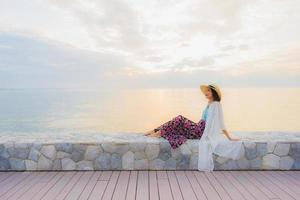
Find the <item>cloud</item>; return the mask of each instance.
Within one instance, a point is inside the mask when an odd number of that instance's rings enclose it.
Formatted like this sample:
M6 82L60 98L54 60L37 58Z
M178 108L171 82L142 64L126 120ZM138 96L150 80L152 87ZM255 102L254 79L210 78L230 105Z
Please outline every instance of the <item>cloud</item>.
M226 1L218 0L191 0L187 1L173 0L160 1L106 0L52 0L44 1L34 0L30 1L2 0L0 10L0 53L0 70L2 74L2 82L7 86L16 84L23 85L24 81L31 85L36 85L38 78L46 86L51 86L54 82L57 87L61 86L100 85L101 81L112 82L116 80L122 80L130 85L139 85L138 81L147 87L158 84L162 87L172 84L177 85L176 80L181 80L181 85L190 86L202 80L217 80L221 79L229 84L233 79L238 83L249 79L249 85L254 84L255 77L265 77L265 84L272 80L274 84L280 85L282 80L294 79L288 83L294 85L299 84L295 77L300 77L299 62L300 36L300 2L290 0L284 1L248 1L230 0ZM53 74L53 78L49 78L47 74ZM19 76L18 81L12 77ZM168 80L164 77L173 77Z
M102 53L78 49L56 42L43 39L38 39L20 35L0 34L0 69L1 75L0 82L2 87L80 87L99 87L113 85L113 81L111 79L111 74L118 75L123 67L127 65L127 61L114 54Z

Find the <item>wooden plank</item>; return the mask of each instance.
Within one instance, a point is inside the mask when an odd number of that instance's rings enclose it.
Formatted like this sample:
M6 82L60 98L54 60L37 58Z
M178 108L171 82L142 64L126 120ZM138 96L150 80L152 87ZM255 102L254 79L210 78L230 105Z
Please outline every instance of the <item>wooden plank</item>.
M181 193L180 187L178 183L178 181L174 171L168 171L167 173L169 181L172 194L174 200L183 200L182 191Z
M113 172L108 183L107 187L104 192L103 197L102 199L105 200L111 200L114 192L115 190L116 184L118 180L120 173L119 171L113 171Z
M62 178L50 189L49 190L42 198L44 200L49 200L53 199L59 194L72 178L76 173L77 172L58 172L63 174Z
M285 174L287 174L292 177L295 178L297 177L297 174L300 174L300 171L284 171Z
M17 191L11 196L7 199L12 200L16 200L21 199L21 195L23 198L23 194L24 194L34 186L40 179L42 177L46 175L46 173L36 172L34 172L33 175L34 175L34 179L30 182L26 183L26 185Z
M76 173L69 181L60 192L55 198L57 200L61 200L66 198L66 197L72 189L77 182L79 181L81 177L84 173L85 172L76 172Z
M288 172L290 171L281 171L277 172L279 173L283 176L287 178L288 180L292 182L299 187L300 187L300 177L298 177L295 175L290 175Z
M230 196L229 195L222 185L219 183L213 175L212 173L204 173L204 174L209 181L212 186L217 192L222 200L231 200Z
M167 172L165 171L157 171L157 178L160 179L168 179Z
M243 173L243 175L254 185L258 188L270 199L274 199L278 198L279 200L279 197L277 196L266 187L260 182L255 179L255 178L248 174L248 172Z
M281 199L287 200L291 200L294 199L279 187L275 184L273 183L265 177L260 175L257 171L249 171L248 173L252 176L258 181L260 182L267 188L272 192L278 197Z
M137 186L136 199L139 200L148 200L149 198L149 176L148 171L139 171L138 174Z
M32 199L34 200L38 200L42 199L42 198L56 183L57 182L62 178L64 174L62 173L58 173L48 182L44 184L46 185L42 184L44 182L38 183L36 184L40 184L42 185L42 189L41 187L39 191Z
M33 181L35 177L34 174L35 173L30 173L29 176L26 177L16 184L15 182L15 186L11 188L11 189L1 196L0 195L1 199L7 199L15 193L20 190L28 184Z
M159 198L162 200L172 200L173 198L170 185L169 180L165 178L161 178L157 177L158 184Z
M40 178L38 182L39 183L47 183L59 173L57 172L49 172L45 171L43 172L39 172L42 174L46 174Z
M94 173L95 172L89 171L85 171L78 181L72 188L68 194L64 199L65 200L71 200L78 199L85 187L87 185L91 178Z
M136 195L137 181L138 172L136 171L132 171L131 170L130 175L128 186L126 198L126 200L134 200L136 199Z
M103 181L109 181L112 175L112 171L103 171L101 175L98 180Z
M241 172L238 171L234 172L228 172L228 174L229 174L237 180L239 185L240 185L251 194L253 198L250 199L254 199L267 200L270 199L260 190L256 186L252 184L252 182L247 179L249 178L247 178L243 175L247 173L245 172ZM248 198L245 197L246 191L244 194L244 192L240 190L247 200Z
M0 190L2 193L1 199L15 200L20 199L25 200L44 199L76 199L85 200L89 199L93 200L98 199L128 200L139 199L163 200L204 199L222 200L247 199L257 199L261 200L272 199L279 199L290 200L300 199L300 192L299 187L300 173L292 171L287 172L273 171L253 172L255 171L239 172L232 171L228 172L221 172L205 173L194 171L139 171L122 171L121 173L117 171L104 171L102 172L12 172L1 175Z
M231 173L227 171L228 172L222 172L223 175L227 180L229 182L236 188L245 199L250 200L255 200L254 196L245 188L241 182L237 181L240 179L236 179L236 176L241 176L237 174L232 175Z
M207 199L204 193L204 192L201 187L198 183L196 178L193 172L191 171L186 171L185 173L195 194L198 200L199 199Z
M295 193L300 196L300 192L299 187L300 189L299 185L296 184L288 178L284 176L285 175L279 172L270 171L268 172L267 173L274 177L277 181L280 181L289 188Z
M95 171L92 176L92 177L85 187L84 188L79 198L77 199L80 200L87 200L89 197L97 182L101 174L101 172L99 171Z
M8 178L14 174L14 172L0 172L0 183Z
M130 172L128 171L121 171L120 175L117 182L115 190L117 192L114 192L112 200L125 200L126 198L126 194L129 180L130 174Z
M207 199L221 200L220 196L219 195L216 190L212 186L206 177L204 172L195 171L194 174L196 178L198 183L201 187L204 192Z
M219 181L221 185L222 184L224 188L233 200L238 200L245 199L244 197L234 185L228 180L227 179L224 175L223 172L219 171L216 172L213 172L213 174L218 181Z
M279 187L287 193L292 197L296 199L300 196L292 190L285 184L284 185L283 180L278 180L272 176L269 172L265 171L266 172L258 172L260 175L264 176Z
M97 200L101 199L104 193L109 181L104 181L101 180L97 181L97 182L91 193L89 198L87 199L92 200Z
M150 200L159 200L159 196L158 187L157 175L155 171L150 171L149 174L149 192Z
M25 178L31 174L30 172L18 172L20 173L16 173L12 176L4 181L0 184L0 197L4 195L6 193L11 189L21 183L22 180L27 179Z
M177 178L179 184L180 190L181 188L182 195L184 199L194 200L198 199L197 198L192 188L190 183L187 178L184 172L185 171L175 171L175 174Z
M40 193L41 193L42 190L46 190L43 188L46 188L50 182L54 179L56 179L60 177L59 173L55 172L40 172L42 175L42 177L39 177L39 178L26 192L22 194L22 200L31 200Z

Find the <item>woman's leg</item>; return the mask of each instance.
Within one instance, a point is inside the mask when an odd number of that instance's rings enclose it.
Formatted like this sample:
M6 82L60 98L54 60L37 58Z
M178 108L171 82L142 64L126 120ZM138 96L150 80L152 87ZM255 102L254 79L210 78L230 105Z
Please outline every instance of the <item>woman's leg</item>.
M161 136L168 140L172 148L174 148L174 149L178 147L186 141L188 132L189 131L188 126L186 126L184 125L195 123L180 115L170 121L164 124L160 127L161 132Z
M205 122L206 121L202 120L198 123L195 123L189 120L188 120L186 121L185 121L184 125L185 129L187 129L186 135L185 135L187 139L200 139L204 131L205 127Z
M159 137L166 132L170 132L169 133L173 130L177 129L177 127L181 126L184 120L186 120L186 118L181 115L178 115L178 116L167 122L155 129L146 133L145 135L156 137Z

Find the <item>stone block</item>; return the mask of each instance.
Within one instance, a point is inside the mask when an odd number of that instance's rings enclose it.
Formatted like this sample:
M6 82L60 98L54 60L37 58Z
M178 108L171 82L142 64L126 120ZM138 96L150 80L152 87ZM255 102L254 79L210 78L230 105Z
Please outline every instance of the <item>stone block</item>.
M28 159L32 160L36 162L37 162L41 154L37 149L31 148L30 152L29 153Z
M181 154L185 155L189 155L189 157L192 153L192 152L188 146L187 144L183 144L179 147L181 151Z
M274 150L274 154L280 156L284 156L288 155L290 148L290 144L281 143L277 143L275 148Z
M111 163L112 169L122 169L122 156L119 154L114 153L113 155L112 153L111 159Z
M257 143L257 155L258 157L266 155L268 152L268 147L267 143Z
M198 153L199 149L199 140L187 140L186 144L192 152L193 153Z
M12 147L8 148L8 151L10 158L14 158L23 159L23 160L28 158L29 153L29 149L27 148L19 148Z
M145 150L146 146L146 142L139 142L135 143L130 143L129 146L130 147L130 151L135 152L143 152Z
M189 169L194 169L194 170L198 169L198 155L192 155L190 158L190 164Z
M102 148L98 145L90 145L92 146L88 146L85 153L84 158L84 160L88 160L92 161L96 159L99 156L100 152L103 152Z
M279 165L279 168L282 170L288 170L292 169L292 167L294 163L294 159L289 156L283 156L285 157L281 157Z
M122 158L122 169L130 170L134 169L134 153L130 151L129 151L123 155Z
M90 161L81 161L77 163L76 169L79 170L94 170L93 163Z
M31 160L25 160L26 171L27 170L37 170L37 162L35 162Z
M102 147L105 152L112 153L125 154L129 149L129 145L127 144L110 143L104 143L103 142Z
M71 155L71 159L76 162L83 160L84 160L85 153L86 147L86 145L80 144L75 144L74 143L73 148Z
M51 160L54 160L56 157L56 149L54 145L46 145L42 146L42 147L40 151L43 155Z
M73 147L71 143L58 143L60 144L56 144L56 150L58 151L62 151L68 153L72 153L72 151Z
M217 163L222 164L224 163L229 159L224 157L219 156L218 155L216 159L215 159Z
M11 168L11 166L8 158L2 157L0 155L0 170L7 170Z
M180 155L178 159L177 160L177 169L188 169L190 164L190 156L188 155Z
M246 169L244 170L249 169L250 169L250 161L244 158L240 159L236 161L237 164L239 169Z
M94 168L97 170L109 170L111 167L111 154L110 154L106 152L102 152L99 157L95 160L94 164Z
M225 170L235 170L239 169L238 165L237 165L236 161L232 160L227 160L224 164L220 166L220 169Z
M61 161L62 169L65 170L75 170L76 168L76 164L72 159L68 158L63 158Z
M71 158L71 154L67 153L63 151L58 151L56 155L56 158L59 159L67 158Z
M62 170L62 168L61 159L56 159L55 161L54 159L53 166L53 170Z
M273 153L274 150L276 145L276 142L269 142L268 141L267 146L268 153Z
M141 170L147 170L149 167L149 163L147 159L142 159L140 160L135 160L134 163L134 169Z
M39 158L38 163L38 170L51 170L53 165L53 164L52 160L49 159L43 155L42 154Z
M149 164L150 171L151 170L163 170L165 165L165 161L158 159L153 159L155 160L151 160Z
M147 155L148 160L154 160L152 159L157 158L160 151L160 146L157 144L148 144L145 149L146 157Z
M146 159L147 158L146 153L142 152L134 152L134 154L135 160Z
M262 163L262 158L260 157L258 157L252 160L250 160L250 168L253 169L261 169Z
M265 169L278 169L279 167L279 165L280 157L276 155L272 154L267 154L267 155L263 157L262 168Z
M255 159L257 156L257 150L255 146L253 148L253 146L250 148L245 146L245 157L249 160Z
M13 158L9 158L9 162L12 170L25 170L26 168L25 164L25 160L21 159Z

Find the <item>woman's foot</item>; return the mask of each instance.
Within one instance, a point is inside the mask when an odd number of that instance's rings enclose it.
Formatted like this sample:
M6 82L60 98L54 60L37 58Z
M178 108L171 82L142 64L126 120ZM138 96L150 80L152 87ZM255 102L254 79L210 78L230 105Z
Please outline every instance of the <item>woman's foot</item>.
M149 136L155 133L155 132L156 131L152 130L147 132L143 135L145 136Z
M157 138L161 137L161 131L159 130L155 132L154 130L153 133L148 136L152 137L157 137Z

